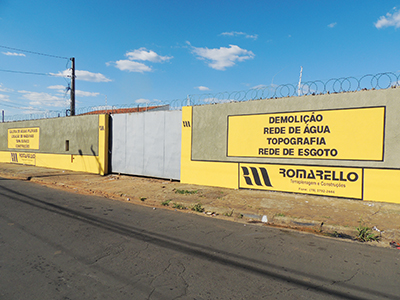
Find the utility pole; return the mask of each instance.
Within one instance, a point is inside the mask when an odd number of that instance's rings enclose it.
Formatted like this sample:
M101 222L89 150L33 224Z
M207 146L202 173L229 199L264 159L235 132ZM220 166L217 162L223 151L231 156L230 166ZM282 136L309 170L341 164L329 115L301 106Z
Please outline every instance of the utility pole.
M71 85L70 96L71 100L70 107L70 115L73 116L75 115L75 59L74 57L70 58L71 62Z
M300 96L301 92L301 83L302 77L303 67L301 66L299 81L298 86L298 96Z

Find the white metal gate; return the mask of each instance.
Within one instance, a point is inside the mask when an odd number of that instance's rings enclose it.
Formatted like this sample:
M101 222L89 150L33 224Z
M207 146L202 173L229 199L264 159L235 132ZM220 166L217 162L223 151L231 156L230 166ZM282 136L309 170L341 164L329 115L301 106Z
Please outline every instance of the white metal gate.
M115 114L111 115L111 171L114 173L119 173L164 178L180 180L181 140L181 131L182 115L181 111L149 111L147 112L124 114Z

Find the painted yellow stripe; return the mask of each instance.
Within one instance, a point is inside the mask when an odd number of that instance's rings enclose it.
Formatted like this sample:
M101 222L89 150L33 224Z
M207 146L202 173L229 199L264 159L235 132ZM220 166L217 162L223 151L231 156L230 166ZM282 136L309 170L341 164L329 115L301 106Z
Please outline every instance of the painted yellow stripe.
M108 174L108 148L109 116L107 115L99 115L99 146L98 167L98 172L101 176L102 175Z
M80 172L85 172L90 173L99 174L99 170L98 157L94 156L76 155L52 154L48 154L36 153L36 166L43 167L68 170Z

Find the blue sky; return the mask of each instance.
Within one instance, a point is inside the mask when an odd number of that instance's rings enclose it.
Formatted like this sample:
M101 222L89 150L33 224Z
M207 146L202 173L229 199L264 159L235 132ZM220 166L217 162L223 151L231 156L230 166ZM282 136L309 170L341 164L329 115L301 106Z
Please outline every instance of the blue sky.
M262 85L297 83L299 79L300 67L303 66L303 81L345 77L399 71L400 29L400 1L352 0L244 1L197 0L177 1L164 0L128 1L77 0L63 1L41 1L0 0L0 110L4 110L7 115L40 112L51 110L66 110L69 106L69 95L65 91L70 81L66 76L71 65L67 58L76 57L76 108L106 105L123 105L184 99L186 95L246 90ZM58 57L39 55L34 53L50 54ZM41 75L27 74L17 72L39 73Z

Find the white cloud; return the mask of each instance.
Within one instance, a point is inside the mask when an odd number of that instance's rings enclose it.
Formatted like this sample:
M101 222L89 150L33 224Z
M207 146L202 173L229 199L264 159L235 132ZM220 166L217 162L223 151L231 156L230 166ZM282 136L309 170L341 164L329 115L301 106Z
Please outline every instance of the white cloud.
M137 61L125 60L120 60L115 62L115 67L122 71L135 72L143 73L144 72L148 72L152 71L152 68L142 63L136 62Z
M255 86L250 89L264 89L268 87L268 86L261 84L256 86Z
M6 102L10 102L9 96L7 95L0 94L0 101Z
M140 104L153 104L155 105L160 103L162 101L155 99L151 100L142 98L135 100L135 103Z
M21 53L17 53L13 52L15 53L9 52L1 52L5 55L10 56L20 56L25 57L26 55Z
M147 104L151 103L151 100L147 99L144 99L143 98L135 100L135 103L140 104Z
M94 97L99 95L101 93L95 92L88 92L79 90L75 90L75 94L76 96L85 97ZM57 90L60 93L64 93L68 92L68 94L70 93L69 90L67 92L67 87L66 87L62 85L56 85L54 86L50 86L46 88L51 89Z
M69 100L66 99L61 97L56 96L46 93L41 93L22 90L17 92L23 94L22 98L28 100L30 105L35 106L44 106L59 107L63 107L67 105Z
M143 63L137 61L146 61L156 63L161 63L169 60L173 58L172 56L162 56L151 50L147 50L147 49L143 47L129 52L124 55L129 59L125 60L120 60L113 62L106 63L106 66L113 65L117 68L122 71L135 72L141 73L146 72L151 72L153 68Z
M76 70L75 75L76 75L76 79L79 80L93 82L109 82L113 80L106 78L103 74L99 73L93 73L88 71L80 70Z
M233 32L225 32L221 33L221 35L230 36L234 36L240 34L245 34L241 32L237 32L231 31Z
M135 99L135 103L140 104L147 104L158 105L163 102L161 100L153 99L153 100L141 98L136 100Z
M232 31L230 32L225 32L221 33L221 35L226 36L245 36L245 38L250 38L255 40L259 37L258 36L257 34L251 35L248 34L243 32Z
M201 91L206 91L211 90L207 87L203 86L197 86L199 87L195 87L195 88L200 90Z
M99 95L101 93L94 92L90 92L78 90L76 90L75 93L76 96L85 97L94 97Z
M246 34L246 38L250 38L255 40L259 37L258 36L257 34L251 35Z
M232 102L232 100L226 99L220 99L212 97L211 98L207 98L203 100L203 102L208 103L228 103Z
M109 82L113 80L106 78L103 74L99 73L93 73L88 71L82 70L76 70L75 73L75 79L77 80L93 82ZM71 77L71 69L68 69L61 72L55 73L50 73L50 75L54 76L67 77Z
M198 56L198 59L207 60L210 67L217 70L224 70L228 67L234 66L237 62L241 62L249 59L253 59L255 55L252 51L247 50L243 49L236 45L229 45L229 48L225 47L215 48L213 49L192 47L192 52ZM191 44L188 42L189 46Z
M329 28L333 28L338 24L336 22L332 23L331 22L328 26Z
M379 29L384 27L388 27L393 26L396 28L399 28L400 26L400 11L398 11L391 14L392 13L387 13L386 16L381 16L375 24L374 22L375 27Z
M4 88L1 83L0 85L0 92L13 92L13 90L8 88Z
M129 52L128 51L125 55L129 60L136 61L143 61L158 62L162 62L167 61L173 58L172 56L161 56L159 55L155 52L151 50L147 51L147 49L143 47L136 50Z
M28 106L24 107L20 107L20 109L24 109L26 110L22 111L22 114L41 114L45 112L47 112L50 110L43 110L37 109L31 106Z
M66 89L66 87L62 85L56 85L52 86L48 86L47 88L49 89L53 89L61 91L65 91Z

